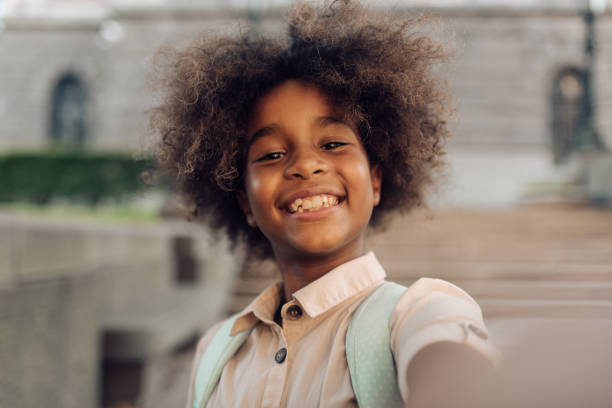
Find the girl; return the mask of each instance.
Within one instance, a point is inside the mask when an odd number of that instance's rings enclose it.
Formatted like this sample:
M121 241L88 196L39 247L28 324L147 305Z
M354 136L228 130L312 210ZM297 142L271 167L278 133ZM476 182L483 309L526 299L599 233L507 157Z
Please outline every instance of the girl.
M479 307L469 295L446 281L423 279L399 291L387 314L370 322L383 321L382 328L358 332L356 339L383 335L392 363L382 369L376 362L360 376L350 365L347 331L358 308L384 285L385 273L373 253L365 253L364 238L368 224L377 227L392 213L405 212L421 202L433 168L439 165L443 141L449 134L445 120L448 109L446 90L431 72L433 63L445 57L441 44L415 31L419 21L398 17L382 17L351 1L337 1L319 7L300 3L290 10L287 39L246 36L203 40L175 54L166 79L167 91L163 104L154 111L153 124L161 136L158 154L161 165L175 176L183 193L193 201L197 213L215 230L224 230L235 242L246 241L251 257L274 257L284 280L260 294L243 312L210 328L198 344L187 406L340 407L390 403L433 406L457 405L471 394L469 373L486 371L495 354L489 340ZM356 383L367 376L374 398L356 390ZM355 361L362 365L365 358L358 353Z

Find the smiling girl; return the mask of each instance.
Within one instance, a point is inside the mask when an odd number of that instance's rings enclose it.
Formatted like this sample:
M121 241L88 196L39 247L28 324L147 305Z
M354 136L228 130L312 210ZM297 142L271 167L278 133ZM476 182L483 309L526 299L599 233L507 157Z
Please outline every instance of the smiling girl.
M164 103L154 111L153 123L162 138L157 152L161 166L175 176L183 193L194 202L196 210L213 230L224 230L235 242L246 241L251 257L273 257L282 273L282 281L264 291L244 311L210 328L198 344L187 407L310 407L385 406L389 405L436 406L459 405L473 390L472 374L486 372L495 356L477 303L461 289L441 280L421 279L407 289L385 283L385 273L374 254L365 250L364 238L368 225L379 226L390 213L405 212L421 202L433 168L439 165L443 141L449 134L445 120L448 107L446 90L431 72L432 65L445 57L442 45L417 32L420 22L403 16L384 17L350 1L336 1L320 7L299 3L290 10L287 38L241 36L200 41L174 55L165 83L167 91ZM383 365L379 353L366 365L367 351L350 355L353 343L373 336L384 339L382 346L391 363ZM389 311L367 321L364 307L378 297ZM359 373L351 363L368 368ZM367 328L350 331L353 323Z
M370 165L367 154L356 131L348 124L335 117L326 96L315 87L295 79L288 79L275 87L256 102L248 131L250 143L245 166L244 190L237 192L238 201L251 227L260 229L271 244L275 259L283 273L283 295L292 294L338 266L364 254L364 234L374 207L379 203L382 180L380 165Z

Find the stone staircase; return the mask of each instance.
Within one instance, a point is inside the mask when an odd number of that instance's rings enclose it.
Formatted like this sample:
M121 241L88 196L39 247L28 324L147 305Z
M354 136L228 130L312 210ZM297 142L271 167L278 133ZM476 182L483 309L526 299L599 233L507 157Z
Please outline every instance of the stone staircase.
M465 210L450 209L422 210L391 220L383 233L372 233L368 240L368 247L374 251L388 273L389 279L407 285L422 276L448 280L463 288L479 302L487 319L512 318L583 318L612 319L612 212L575 205L553 204L525 206L509 209ZM280 277L271 262L246 267L236 284L232 300L229 304L229 312L238 311L264 288Z

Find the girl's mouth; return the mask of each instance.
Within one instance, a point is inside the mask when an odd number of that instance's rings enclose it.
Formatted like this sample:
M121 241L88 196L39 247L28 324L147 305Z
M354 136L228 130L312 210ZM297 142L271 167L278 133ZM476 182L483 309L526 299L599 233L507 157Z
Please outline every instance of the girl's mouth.
M312 212L331 207L338 206L344 199L344 197L340 197L328 194L320 194L306 197L297 198L286 207L287 212L291 214L295 213Z

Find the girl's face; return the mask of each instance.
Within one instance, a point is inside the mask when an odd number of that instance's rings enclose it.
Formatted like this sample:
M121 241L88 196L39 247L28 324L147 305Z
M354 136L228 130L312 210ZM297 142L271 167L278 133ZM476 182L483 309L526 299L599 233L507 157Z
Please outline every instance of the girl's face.
M345 255L354 250L357 256L362 250L364 234L374 206L379 202L382 177L379 166L370 167L366 153L356 132L351 126L334 117L326 96L316 88L295 80L288 80L270 91L256 103L248 131L251 139L246 166L245 181L245 193L238 194L239 202L250 224L258 227L269 240L277 256Z

